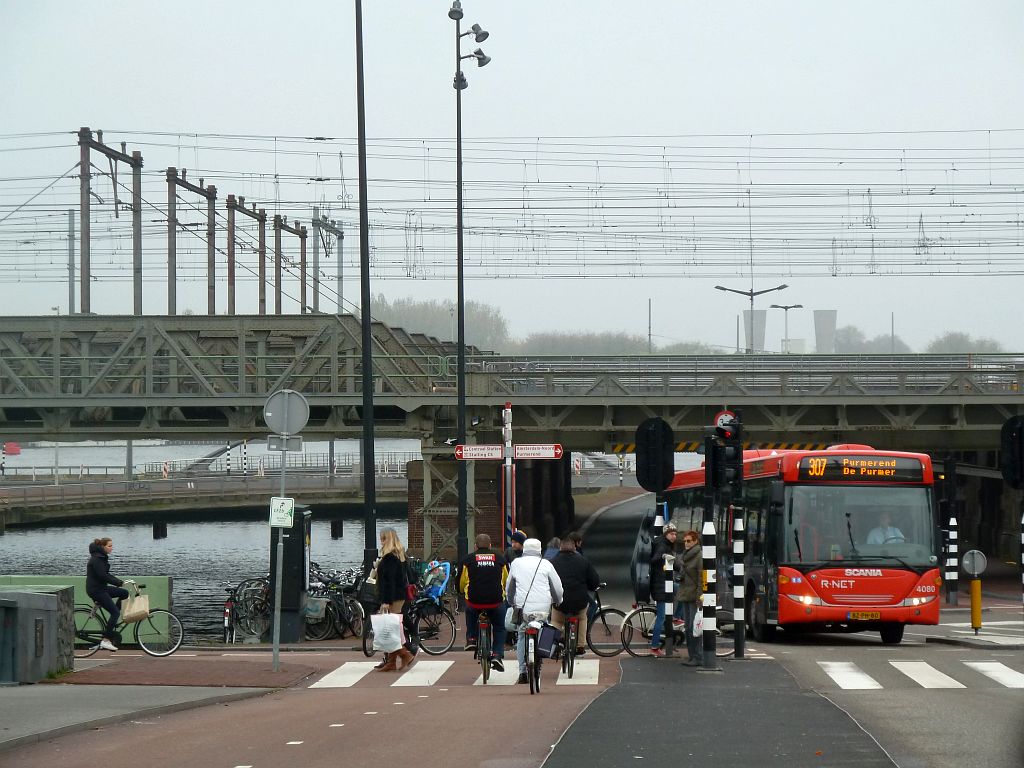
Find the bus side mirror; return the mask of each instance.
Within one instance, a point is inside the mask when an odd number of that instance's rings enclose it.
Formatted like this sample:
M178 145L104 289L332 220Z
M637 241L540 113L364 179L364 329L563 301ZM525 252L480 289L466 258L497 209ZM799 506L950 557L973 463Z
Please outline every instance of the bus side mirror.
M774 509L779 510L784 505L785 491L784 485L781 481L773 480L770 484L770 503Z

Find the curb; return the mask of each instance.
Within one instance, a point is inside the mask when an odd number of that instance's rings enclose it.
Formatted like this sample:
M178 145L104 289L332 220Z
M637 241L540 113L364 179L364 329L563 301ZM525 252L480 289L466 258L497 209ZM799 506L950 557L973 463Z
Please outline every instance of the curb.
M925 643L933 643L991 650L1024 650L1024 641L1014 644L1003 644L989 643L982 639L977 639L969 637L961 638L955 638L940 636L925 636Z
M607 511L621 505L633 502L642 497L647 495L651 495L650 492L644 491L630 498L615 502L600 508L590 515L580 528L579 533L584 536L592 525Z
M161 705L68 725L38 733L15 738L0 742L0 752L22 746L38 743L69 734L99 728L104 726L122 723L136 718L167 714L215 704L223 704L264 695L283 689L271 688L261 688L253 690L212 696L197 700L165 705Z

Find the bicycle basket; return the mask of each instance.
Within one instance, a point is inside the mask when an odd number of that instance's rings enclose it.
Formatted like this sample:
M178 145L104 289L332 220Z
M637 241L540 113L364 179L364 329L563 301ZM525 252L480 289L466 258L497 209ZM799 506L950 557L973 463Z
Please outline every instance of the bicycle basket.
M553 659L557 658L559 653L559 646L562 636L562 631L550 624L545 623L541 625L538 631L537 647L539 655L544 658Z
M325 617L327 604L331 600L328 598L308 597L303 612L306 618L321 620Z

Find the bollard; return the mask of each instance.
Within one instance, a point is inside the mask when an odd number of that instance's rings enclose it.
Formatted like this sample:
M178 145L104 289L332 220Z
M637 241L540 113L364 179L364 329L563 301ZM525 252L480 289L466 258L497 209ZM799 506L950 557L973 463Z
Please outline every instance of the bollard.
M338 539L343 538L343 520L339 518L331 520L330 527L331 539Z
M663 625L664 652L666 657L673 657L674 653L674 586L673 575L674 555L666 554L664 558L663 574L664 580L664 589L669 598L665 603L665 619Z
M152 536L154 540L157 540L167 538L167 524L164 522L154 522L152 525Z
M970 584L970 600L971 626L973 629L977 636L982 625L982 609L981 580L978 578L972 578Z
M703 671L721 671L717 664L717 635L716 616L717 612L716 553L716 535L713 520L708 520L703 524L702 537L702 553L704 573L706 584L703 594L702 614L703 624Z
M950 518L948 532L948 540L945 576L948 587L947 592L947 604L954 606L958 606L958 575L959 563L957 521L954 513Z
M745 571L744 566L746 531L742 508L736 507L734 511L733 568L733 615L734 659L744 659L745 645Z

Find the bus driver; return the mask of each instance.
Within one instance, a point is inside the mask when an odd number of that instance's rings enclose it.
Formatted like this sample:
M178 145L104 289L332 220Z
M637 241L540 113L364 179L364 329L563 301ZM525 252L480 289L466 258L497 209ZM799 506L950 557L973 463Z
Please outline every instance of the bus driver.
M892 518L890 512L881 512L879 519L879 525L869 532L866 543L870 545L878 545L895 542L902 543L906 540L904 535L900 529L892 524Z

